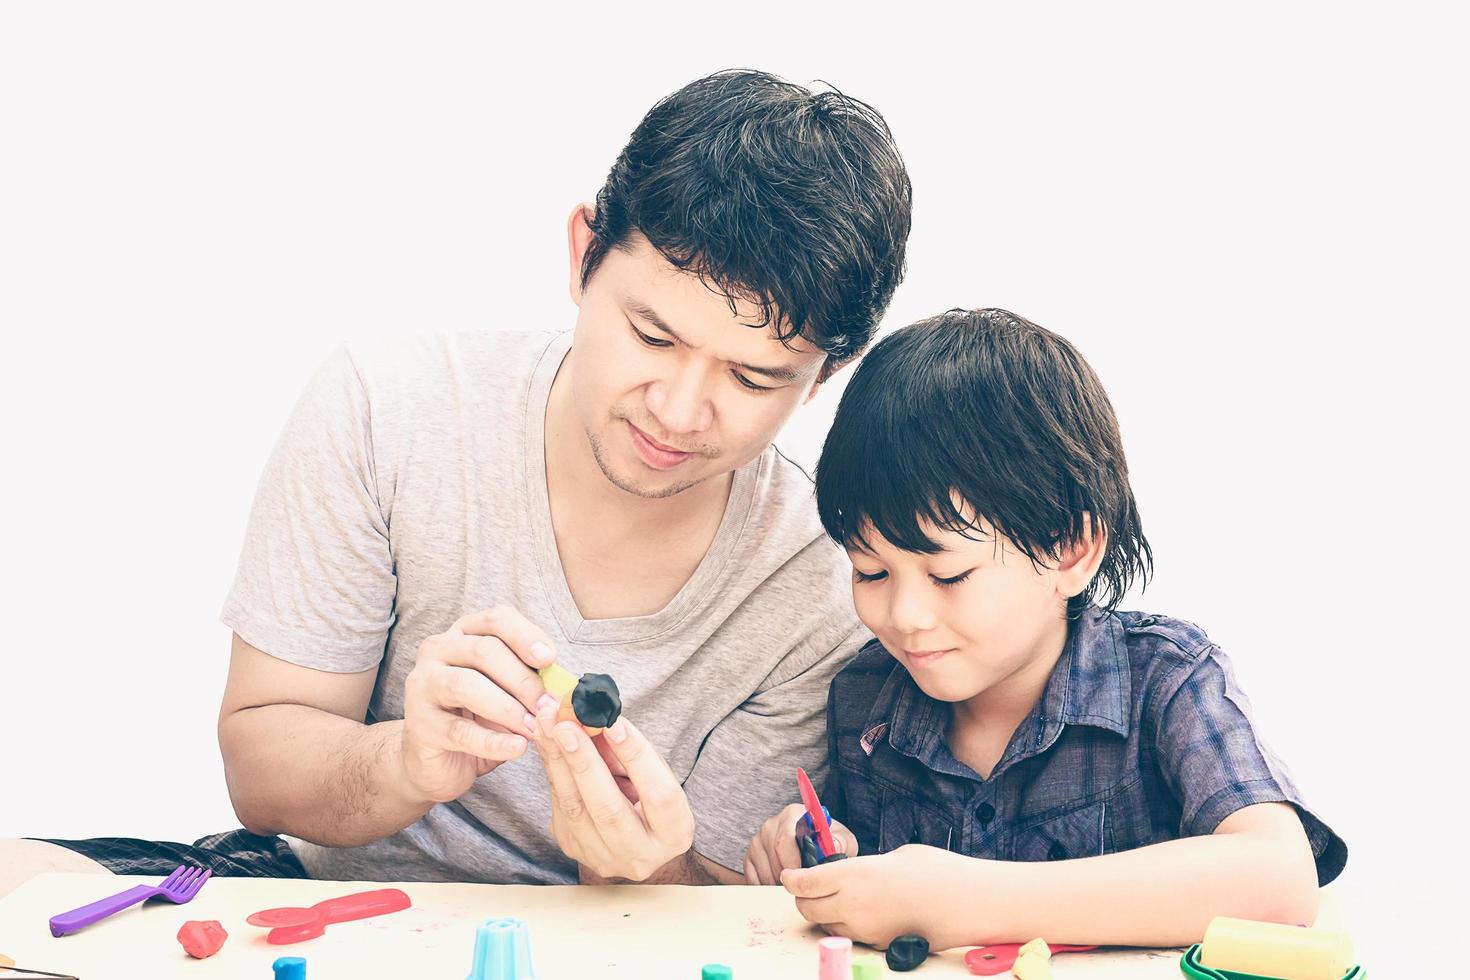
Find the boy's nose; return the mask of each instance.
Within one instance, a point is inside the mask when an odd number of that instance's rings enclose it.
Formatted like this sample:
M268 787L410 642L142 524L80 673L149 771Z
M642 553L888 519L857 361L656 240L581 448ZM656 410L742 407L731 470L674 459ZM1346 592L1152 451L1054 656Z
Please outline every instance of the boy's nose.
M933 605L929 602L922 586L906 586L900 585L894 588L890 605L890 619L895 629L906 634L914 634L933 629L936 625L936 617Z

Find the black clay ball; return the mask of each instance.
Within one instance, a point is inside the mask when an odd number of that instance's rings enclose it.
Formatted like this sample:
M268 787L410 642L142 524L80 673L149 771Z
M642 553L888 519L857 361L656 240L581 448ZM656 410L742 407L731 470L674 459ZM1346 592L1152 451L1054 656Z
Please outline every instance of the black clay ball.
M587 728L607 728L617 720L621 712L621 697L616 684L610 676L605 674L590 673L582 675L572 693L572 707L578 721Z
M898 936L893 940L886 951L885 958L889 968L897 972L905 972L913 970L923 963L929 953L929 944L925 938L915 935Z

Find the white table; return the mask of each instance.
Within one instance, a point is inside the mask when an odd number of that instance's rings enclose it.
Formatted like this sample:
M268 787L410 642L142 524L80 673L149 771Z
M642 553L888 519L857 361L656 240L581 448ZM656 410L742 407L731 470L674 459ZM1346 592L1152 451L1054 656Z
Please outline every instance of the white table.
M0 950L22 967L75 975L82 980L205 978L271 979L271 962L286 954L306 958L308 980L379 978L464 980L471 969L476 926L489 917L515 916L528 921L537 980L623 978L697 980L702 964L717 962L732 966L736 980L817 977L817 932L800 918L789 895L779 888L652 886L564 887L410 883L387 884L240 878L213 878L187 906L155 901L117 914L69 937L52 938L46 924L50 916L153 879L74 874L49 874L38 877L0 901ZM323 937L290 946L273 946L244 919L253 912L277 906L306 906L330 897L385 887L403 888L414 907L387 916L330 926ZM1177 978L1179 951L1133 950L1060 955L1052 961L1057 978ZM189 959L174 938L181 924L190 920L219 920L230 936L218 955L202 961ZM958 950L931 959L912 975L918 980L969 976ZM881 956L859 946L858 956Z

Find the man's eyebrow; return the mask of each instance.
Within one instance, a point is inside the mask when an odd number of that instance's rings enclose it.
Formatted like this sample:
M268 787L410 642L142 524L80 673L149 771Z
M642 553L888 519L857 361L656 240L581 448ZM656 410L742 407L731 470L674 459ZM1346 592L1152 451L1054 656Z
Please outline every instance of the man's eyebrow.
M807 372L790 366L766 367L735 362L731 362L732 366L742 371L760 375L781 384L790 384L802 379ZM628 310L674 340L693 349L698 349L683 338L647 304L635 300L627 303Z

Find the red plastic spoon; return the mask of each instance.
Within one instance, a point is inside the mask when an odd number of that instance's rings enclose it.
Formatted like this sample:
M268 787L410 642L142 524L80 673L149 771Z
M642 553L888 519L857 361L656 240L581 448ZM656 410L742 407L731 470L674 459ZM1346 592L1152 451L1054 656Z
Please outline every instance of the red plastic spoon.
M325 900L308 908L284 907L260 911L249 916L246 921L250 924L271 929L266 938L268 943L278 945L295 943L321 936L328 925L390 913L408 908L411 904L409 897L401 890L392 888L366 892Z
M998 975L1011 969L1015 962L1022 944L1014 943L979 947L967 952L964 957L964 961L972 975L990 976ZM1078 952L1094 950L1099 947L1092 945L1081 945L1047 944L1051 953Z

